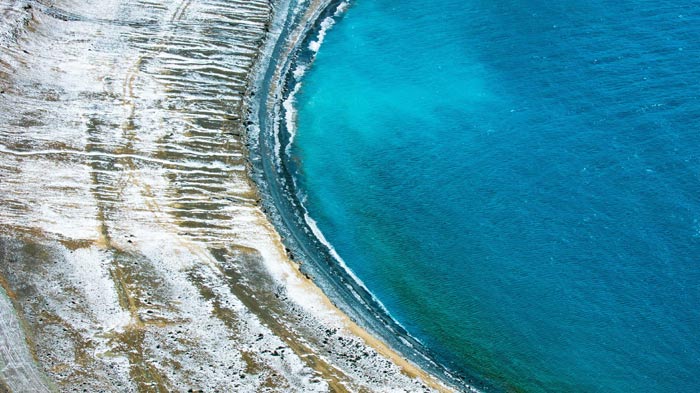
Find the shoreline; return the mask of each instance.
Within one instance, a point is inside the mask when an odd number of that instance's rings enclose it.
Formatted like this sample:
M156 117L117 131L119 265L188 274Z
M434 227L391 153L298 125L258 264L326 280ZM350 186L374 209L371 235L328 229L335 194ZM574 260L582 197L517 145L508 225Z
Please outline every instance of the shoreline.
M81 2L18 0L0 0L0 11L18 18L2 22L11 32L0 31L0 198L0 283L11 301L2 303L1 313L15 317L22 330L0 337L0 363L14 365L17 373L0 375L0 390L33 380L45 383L50 391L184 391L191 389L209 391L453 391L354 322L291 260L279 234L266 215L252 178L243 133L251 77L258 71L259 48L269 44L271 21L271 15L290 3L282 0L273 10L267 0L221 3L211 0L186 0L164 3L85 0ZM4 348L22 351L23 362L19 364Z
M285 258L285 261L295 274L289 285L298 285L303 288L304 292L316 296L324 308L335 314L340 319L343 326L352 334L360 338L369 346L401 368L402 372L411 378L416 378L420 380L432 389L441 392L453 392L454 390L436 377L415 364L390 347L380 339L360 326L338 308L328 296L309 278L304 275L301 271L300 266L291 259ZM280 242L278 251L284 255L287 252L280 237Z
M294 97L301 85L304 73L310 68L326 33L352 3L345 0L316 1L306 11L295 29L285 30L289 23L279 23L275 47L263 50L263 61L259 61L258 77L251 82L251 90L248 94L248 146L252 160L252 175L261 193L265 212L281 236L287 253L292 260L300 260L305 263L298 268L318 286L330 302L351 320L357 320L363 335L382 345L400 357L407 356L410 360L406 364L417 363L416 368L427 375L438 378L441 382L465 391L478 391L467 376L455 377L451 371L435 362L431 353L417 340L410 336L345 264L314 224L297 195L296 185L285 160L294 137L295 118ZM288 22L290 16L284 16L284 21Z

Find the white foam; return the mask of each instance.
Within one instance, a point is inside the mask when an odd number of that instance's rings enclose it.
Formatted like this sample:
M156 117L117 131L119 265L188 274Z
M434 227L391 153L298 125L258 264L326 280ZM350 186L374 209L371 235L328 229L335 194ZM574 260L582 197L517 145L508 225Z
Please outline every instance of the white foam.
M275 120L272 124L273 129L274 145L274 151L275 167L278 173L281 173L281 142L279 136L280 132L279 117L280 116L278 107L280 106L276 105L275 114Z
M386 314L390 316L394 322L403 328L391 315L388 310L384 305L367 287L364 283L352 270L338 253L334 247L326 238L318 226L316 221L305 212L304 217L305 221L315 236L329 251L331 255L353 280L365 290Z
M320 29L316 40L311 42L308 48L314 52L318 52L324 40L328 30L334 26L335 22L333 17L337 17L346 11L349 6L349 2L343 2L338 5L332 17L327 17L321 22L321 29Z
M299 65L294 69L293 74L294 78L298 81L304 76L308 68L304 65Z
M341 3L340 3L337 8L334 14L334 16L338 16L345 12L347 10L349 6L349 2L345 1Z
M300 90L302 85L300 82L296 84L294 89L284 101L282 105L285 110L285 122L287 131L289 135L289 141L285 149L287 156L290 156L292 144L293 144L296 134L297 111L295 107L295 101L296 95Z
M318 52L325 38L327 31L335 24L335 20L331 17L326 17L321 23L321 29L320 29L316 40L311 42L308 47L312 52Z

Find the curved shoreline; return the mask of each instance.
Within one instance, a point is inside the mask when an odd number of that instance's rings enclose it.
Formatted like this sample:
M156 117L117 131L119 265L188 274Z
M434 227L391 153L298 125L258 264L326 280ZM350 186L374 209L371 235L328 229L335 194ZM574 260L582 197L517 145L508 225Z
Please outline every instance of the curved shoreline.
M6 372L0 374L0 390L31 384L39 391L43 380L51 391L220 391L448 391L452 390L352 322L290 260L279 236L260 206L259 193L251 182L244 137L245 94L261 47L274 44L267 39L274 7L268 0L182 0L175 2L104 0L0 0L0 13L8 17L0 23L0 179L0 292L9 295L0 308L10 323L0 327L0 360ZM277 12L288 11L278 3Z
M0 25L0 188L0 294L8 294L0 309L10 323L0 327L0 391L30 384L39 391L43 380L51 391L77 390L126 392L169 391L386 391L444 391L451 390L351 323L288 258L279 236L263 212L247 169L242 110L249 77L261 47L265 45L273 9L268 0L183 0L175 2L104 0L0 0L0 12L7 17Z
M458 375L434 360L434 355L404 329L344 263L325 239L303 206L289 165L293 165L287 153L295 135L288 125L295 121L292 107L294 96L301 85L303 74L312 64L326 31L350 4L342 0L316 1L302 13L277 15L273 26L277 27L258 63L256 77L251 80L248 97L247 145L251 159L251 173L261 193L265 212L282 237L288 255L303 262L300 268L306 277L312 279L338 308L372 336L380 337L393 350L452 387L467 391L478 391L473 385L478 384L485 388L485 384L470 376ZM294 0L282 2L282 8L290 9Z

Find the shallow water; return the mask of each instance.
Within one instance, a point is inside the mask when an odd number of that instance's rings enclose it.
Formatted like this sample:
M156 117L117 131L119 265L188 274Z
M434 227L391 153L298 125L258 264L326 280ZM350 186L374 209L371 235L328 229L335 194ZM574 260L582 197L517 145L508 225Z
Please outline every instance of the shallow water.
M698 85L700 78L700 2L602 1L587 2L485 1L390 2L358 0L329 33L297 96L298 128L291 151L300 193L310 214L341 257L407 330L426 344L450 367L486 378L502 388L530 391L694 391L700 384L700 301L698 258L700 254L700 149Z

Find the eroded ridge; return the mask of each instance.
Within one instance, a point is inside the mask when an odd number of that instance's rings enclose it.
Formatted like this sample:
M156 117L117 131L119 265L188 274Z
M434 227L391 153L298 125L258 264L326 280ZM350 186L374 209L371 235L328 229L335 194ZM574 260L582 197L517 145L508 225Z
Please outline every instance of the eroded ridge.
M283 247L259 206L257 194L248 179L242 132L243 99L251 70L265 38L272 9L267 0L106 1L102 0L26 1L0 0L0 283L5 291L0 302L0 364L4 365L0 390L177 391L200 389L207 391L362 391L430 390L424 381L392 362L347 328L351 325L288 261Z

